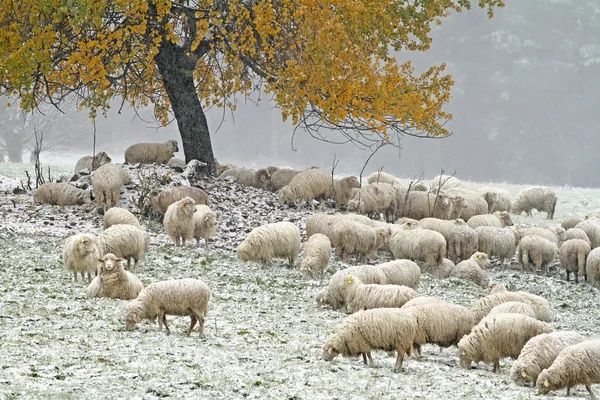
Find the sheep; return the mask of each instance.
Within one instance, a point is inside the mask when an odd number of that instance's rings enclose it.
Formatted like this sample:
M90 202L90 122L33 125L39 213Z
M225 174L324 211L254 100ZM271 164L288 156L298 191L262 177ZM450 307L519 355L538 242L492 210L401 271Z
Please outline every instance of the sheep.
M254 170L252 169L241 168L239 169L230 169L222 173L217 179L221 180L231 176L233 177L235 181L242 185L247 186L253 187L266 190L268 186L270 178L269 170L265 169Z
M600 287L600 248L596 248L591 250L587 257L586 262L586 275L589 282L596 287Z
M100 263L98 270L98 274L87 288L87 293L89 297L102 297L125 300L130 300L135 299L143 288L143 284L136 276L129 272L124 270L122 264L123 258L117 258L113 253L108 253L99 259Z
M130 268L131 258L134 258L134 269L137 269L138 265L149 246L149 236L145 231L138 227L126 224L113 225L102 232L98 237L98 242L100 246L102 254L112 253L117 257L127 259L127 267Z
M406 196L406 191L401 188L397 188L397 202L396 209L397 207L396 217L406 217L419 220L428 217L432 217L446 220L451 219L452 203L450 199L446 194L442 193L437 194L411 191Z
M428 273L435 278L445 278L449 277L452 270L455 266L455 263L451 260L447 258L444 258L440 266L432 266L431 264L421 261L417 261L418 266L420 267L421 273Z
M110 208L116 206L120 198L120 193L123 183L123 168L110 163L101 166L92 174L92 184L96 200L97 206L105 212Z
M584 342L565 347L547 369L542 370L537 379L536 383L538 390L538 394L547 394L552 390L556 390L567 387L567 396L570 396L570 388L579 384L584 384L592 400L596 398L591 388L591 384L600 383L600 340L590 340Z
M462 196L458 195L451 195L449 198L451 202L451 208L450 219L457 219L462 218L462 215L465 208L467 208L467 205L465 200Z
M394 258L418 260L424 261L435 267L439 267L444 259L446 252L446 242L444 238L440 233L420 228L413 223L404 223L403 229L395 231L391 236L389 240L389 245Z
M344 217L340 214L331 214L317 213L309 216L306 221L306 234L307 238L309 238L316 233L320 233L325 235L331 239L332 235L332 226Z
M372 254L378 250L389 235L389 229L375 228L347 219L343 219L332 226L331 241L333 246L336 250L336 254L341 258L343 262L348 262L348 256L351 254L357 254L357 258L359 262L364 262L368 254Z
M65 182L54 183L53 182L40 185L34 192L33 199L36 204L47 204L64 206L71 205L76 205L91 204L91 198L89 192L78 188Z
M200 239L204 239L206 250L209 250L209 238L210 238L216 235L218 227L217 216L208 206L200 204L202 205L195 205L195 211L192 218L193 220L194 228L193 237L197 239L197 247L200 247Z
M506 190L494 188L487 187L483 187L477 190L484 198L488 204L488 214L492 214L496 211L505 211L510 212L512 204L512 199L510 195Z
M276 192L281 189L285 186L289 184L293 177L297 175L300 171L288 168L280 168L271 175L270 178L269 183L267 187L269 191Z
M525 291L509 292L503 284L495 282L490 284L490 294L509 293L515 293L520 296L521 296L522 300L514 300L517 301L522 301L530 305L534 311L536 318L542 321L546 322L550 322L552 319L549 302L543 297L526 292Z
M549 333L553 330L545 323L534 318L519 314L502 313L483 318L470 333L462 338L458 344L461 368L468 368L474 360L475 362L494 363L493 373L500 373L499 359L507 357L517 358L527 341L533 337L545 333Z
M237 257L244 261L258 261L265 263L269 261L273 258L287 258L289 262L290 267L294 265L300 251L301 245L300 229L291 222L278 222L276 223L266 224L253 229L246 237L242 243L237 248Z
M454 219L461 218L467 222L473 216L478 215L487 214L488 210L488 204L480 193L473 191L462 189L453 189L447 192L450 197L454 196L455 200L452 209L451 218Z
M400 182L397 178L390 174L382 171L378 171L372 173L367 179L368 184L377 183L386 183L397 187L402 186Z
M169 237L175 244L175 246L186 245L186 241L190 240L194 237L195 225L194 215L196 210L194 201L191 197L186 197L181 200L175 202L168 207L163 219L163 224L166 232Z
M408 301L418 296L418 293L413 289L406 286L389 284L382 285L376 284L365 284L361 282L359 278L356 278L351 275L347 277L345 284L346 302L347 312L352 313L365 309L384 308L399 308Z
M575 282L578 283L579 275L584 275L586 281L587 281L586 260L591 250L590 245L582 239L571 239L564 242L559 249L559 259L561 267L565 268L566 272L566 280L569 281L571 272L574 272L575 278Z
M448 247L448 258L455 263L457 263L462 260L467 259L477 252L478 244L478 236L476 231L465 223L462 219L454 220L455 228L451 232L447 241Z
M522 302L506 302L493 307L487 315L488 316L504 313L512 313L525 315L530 317L535 318L535 313L530 305Z
M304 250L304 257L301 263L300 269L304 278L307 279L315 276L318 274L322 274L327 267L331 258L332 250L330 239L322 233L312 234L307 241Z
M449 276L470 281L482 287L484 275L483 270L489 261L487 254L480 252L475 252L470 258L459 263L452 269Z
M178 187L174 187L166 188L156 195L152 197L146 202L145 207L150 209L155 213L163 215L171 204L184 198L185 197L191 197L194 201L196 205L204 204L205 205L209 205L209 198L207 193L203 190L199 188L186 186L182 186Z
M290 183L282 188L277 192L279 201L284 204L293 203L297 201L310 201L312 210L315 208L311 201L314 199L323 198L329 194L333 183L331 175L322 169L312 168L300 172L291 179Z
M63 251L63 264L66 270L73 273L74 281L77 282L77 272L81 274L82 279L84 279L84 274L87 274L88 285L92 280L91 274L98 271L99 263L99 259L102 254L102 249L99 244L99 240L96 236L89 234L78 234L68 237L65 241Z
M523 268L529 269L533 266L535 270L541 268L544 274L547 274L548 270L548 265L555 260L559 249L555 243L540 236L534 235L530 235L522 238L518 246L518 261L521 273L523 272Z
M106 229L113 225L120 224L127 224L139 227L141 226L136 216L128 210L123 208L113 207L106 211L103 217L103 228Z
M566 239L566 231L561 227L552 227L546 228L532 227L534 228L529 228L521 232L521 238L532 235L536 235L544 238L553 242L559 247Z
M420 282L421 272L419 267L415 262L408 260L393 260L388 262L377 264L375 267L382 271L386 275L386 284L397 285L402 285L416 290L418 287Z
M422 357L421 349L421 345L427 343L432 343L437 344L441 347L447 347L458 344L462 337L468 334L475 324L472 311L464 307L442 301L430 301L420 305L413 305L404 309L414 316L417 322L417 329L413 345L413 347L419 359Z
M598 208L589 212L585 215L585 219L600 219L600 208Z
M124 155L126 164L133 164L137 163L146 164L150 164L154 163L159 164L167 164L174 154L179 151L177 140L169 140L164 143L139 143L129 146L126 150Z
M478 240L478 244L477 248L479 252L485 253L490 257L499 257L501 265L504 265L505 259L510 259L514 256L519 239L517 233L507 227L503 228L486 226L482 226L475 228Z
M547 212L547 219L553 219L555 212L557 200L558 198L556 194L552 189L544 187L530 187L519 192L513 202L511 210L511 214L519 215L523 212L525 212L527 216L531 216L531 210L535 209L540 212Z
M216 158L215 157L216 171L216 176L218 177L225 171L231 169L236 169L239 168L235 165L231 163L224 163L222 164L218 162Z
M588 237L591 244L590 245L592 249L600 246L600 220L596 219L588 219L583 221L576 225L576 229L577 228L584 230Z
M392 186L386 183L373 183L361 188L354 192L347 204L348 211L357 212L361 214L380 213L385 213L386 220L388 220L394 216L396 212L396 189Z
M316 298L317 304L321 305L328 304L335 310L342 310L346 303L345 284L347 277L351 275L359 279L366 284L387 284L386 274L380 269L375 266L365 265L360 265L346 268L338 271L331 276L326 287L319 291Z
M448 241L452 232L460 225L465 224L465 223L462 219L458 220L445 220L437 218L432 218L429 217L421 219L419 222L420 227L438 232L442 234L447 241Z
M586 218L575 216L573 217L569 217L565 218L561 224L561 227L568 231L569 229L573 228L578 224L586 219Z
M360 184L358 180L355 176L351 176L340 179L335 179L333 182L332 190L328 193L327 197L331 198L335 201L336 207L343 207L347 205L349 201L352 197L355 190L360 188Z
M341 353L344 357L355 357L362 354L364 364L374 365L371 354L372 349L381 349L387 351L396 350L397 356L394 371L401 370L405 353L409 357L412 353L412 346L417 328L417 322L411 314L404 310L396 308L381 308L361 311L349 316L336 328L336 332L328 336L323 347L322 358L328 362Z
M565 348L585 341L584 337L578 333L573 331L562 331L543 334L533 337L526 343L518 357L513 364L510 371L510 377L515 383L520 385L529 384L535 384L538 377L541 371L550 367L560 352Z
M574 239L581 239L587 242L591 247L591 243L588 237L586 232L582 229L578 228L568 228L565 234L565 240Z
M502 292L492 293L477 300L471 308L474 314L475 322L476 324L483 318L497 305L507 302L522 302L531 306L532 303L524 296L515 292L504 291Z
M135 325L144 319L153 320L158 317L159 332L165 324L166 334L170 334L165 315L190 316L191 323L186 335L189 336L198 321L200 338L202 337L205 319L211 294L209 287L201 279L187 279L169 280L152 283L142 290L137 298L128 303L125 307L125 324L126 330L130 331L134 329Z
M453 304L441 299L436 297L430 296L420 296L411 300L404 304L401 308L404 309L408 309L414 307L425 306L433 304L440 304L438 303L447 304Z
M167 165L168 166L172 168L184 170L186 168L187 164L183 159L177 157L173 157L168 160Z
M505 211L497 211L492 214L476 215L470 218L467 222L468 226L474 229L479 226L494 226L502 228L506 226L512 226L514 225L509 213Z
M438 175L431 180L430 185L431 188L449 189L452 188L460 188L464 185L461 180L453 176L445 175Z
M76 164L74 171L74 174L79 174L82 169L87 169L90 173L95 170L102 165L106 164L111 162L112 160L105 151L101 151L94 156L96 157L89 156L85 156L79 159Z

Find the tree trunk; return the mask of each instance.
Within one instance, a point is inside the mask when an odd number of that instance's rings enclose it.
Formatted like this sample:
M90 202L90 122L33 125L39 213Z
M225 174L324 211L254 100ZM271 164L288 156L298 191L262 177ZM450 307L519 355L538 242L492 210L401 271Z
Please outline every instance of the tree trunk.
M155 59L174 113L176 118L181 137L186 163L194 159L206 163L211 174L216 175L216 168L210 135L206 117L195 89L193 74L196 58L185 54L183 49L167 40L163 40Z

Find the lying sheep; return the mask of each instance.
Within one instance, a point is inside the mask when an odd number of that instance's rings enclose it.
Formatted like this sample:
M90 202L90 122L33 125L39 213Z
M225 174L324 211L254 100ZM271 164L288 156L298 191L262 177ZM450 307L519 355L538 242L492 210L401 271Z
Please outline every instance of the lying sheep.
M538 390L538 394L546 394L553 390L557 390L567 387L567 396L570 396L570 388L579 384L584 384L592 400L596 398L591 388L592 384L600 383L600 340L591 340L566 347L561 351L553 362L551 366L541 372L538 377L536 383Z
M199 333L202 338L205 319L211 294L209 287L203 281L196 279L179 279L152 283L142 290L137 298L128 303L125 307L125 322L126 330L130 331L134 329L135 325L144 319L153 320L157 317L160 332L164 323L167 334L170 333L165 315L190 316L191 323L186 335L189 337L197 321L199 326Z
M86 234L77 234L66 238L63 249L63 264L66 270L73 273L74 281L77 282L77 273L81 274L83 280L86 273L89 284L92 280L92 273L97 272L99 265L99 259L102 254L102 249L99 245L98 239L94 235Z
M510 371L510 378L518 385L530 384L534 385L541 371L550 367L560 352L565 348L585 341L584 337L578 333L573 331L564 331L562 332L555 332L539 335L532 338L526 343L518 357L513 364Z
M346 286L345 290L346 296L346 308L348 313L353 313L361 310L379 308L400 308L408 301L418 296L418 293L413 289L406 286L389 284L382 285L376 284L365 284L351 275L346 280Z
M45 204L65 206L70 205L75 205L90 204L91 202L90 192L78 188L65 182L53 183L51 182L40 185L34 192L33 199L36 204Z
M456 227L451 232L448 239L448 258L455 263L467 259L477 252L478 246L478 236L476 231L465 223L462 219L457 219L454 223Z
M239 168L235 165L231 163L224 163L222 164L218 162L216 158L215 157L216 171L216 176L218 177L225 171L231 169L236 169Z
M571 272L573 272L575 276L575 282L578 283L579 276L582 274L587 282L586 260L591 250L590 245L582 239L571 239L564 242L559 249L559 259L561 267L565 268L567 281L569 281Z
M117 257L126 259L128 270L130 267L132 257L134 260L134 269L137 269L138 265L149 246L149 236L145 231L138 227L126 224L118 224L110 227L103 231L98 237L98 242L100 246L102 254L112 253Z
M94 171L102 165L109 163L112 161L105 151L101 151L94 156L96 157L89 156L85 156L79 159L76 164L74 171L74 174L79 174L80 170L87 169L90 173Z
M591 250L587 257L586 262L586 275L589 282L596 287L600 287L600 248L596 248Z
M458 344L461 368L468 368L474 362L494 363L494 373L500 373L499 359L507 357L517 358L527 341L533 337L545 333L549 333L553 330L543 322L525 315L503 313L486 317L477 324L468 335L463 337Z
M293 177L297 175L300 171L288 168L280 168L273 173L270 177L269 183L267 187L269 191L275 192L279 191L285 186L289 184Z
M169 140L164 143L137 143L127 148L124 155L126 164L133 164L137 163L146 164L150 164L154 163L159 164L167 164L174 154L179 151L177 140Z
M532 227L534 228L529 228L521 232L521 237L523 238L527 236L534 235L542 237L555 243L559 248L566 239L566 231L561 227L552 227L546 228Z
M120 167L111 163L100 166L93 174L92 177L92 184L96 200L97 206L105 212L110 208L116 206L120 199L120 194L123 183L123 169Z
M585 218L576 216L572 217L569 217L565 218L561 224L562 228L568 231L570 229L575 227L576 225L585 220Z
M346 268L338 271L332 275L329 280L328 285L319 292L316 299L318 305L323 305L328 304L335 310L339 310L343 309L346 303L346 287L345 283L347 279L351 275L359 279L366 284L387 284L386 274L383 271L375 266L365 265L360 265Z
M197 246L200 247L200 240L204 238L206 250L209 248L209 238L213 237L216 235L218 227L217 216L208 206L200 204L202 205L195 205L195 211L193 215L193 220L194 228L193 237L197 239Z
M392 186L386 183L374 183L366 186L355 191L347 204L347 209L352 212L356 212L362 214L362 215L374 213L385 213L385 220L389 220L396 214L396 189Z
M440 266L446 254L446 242L444 238L440 233L420 228L413 223L405 223L402 230L395 231L389 239L389 245L394 257L398 259L422 260L434 266Z
M113 207L106 211L103 217L103 228L106 229L113 225L120 224L127 224L139 227L141 226L136 216L128 210L123 208Z
M262 189L267 189L269 183L270 177L269 171L266 169L252 170L254 169L239 168L241 169L230 169L222 173L222 174L217 178L221 180L229 177L233 177L235 182L237 182L242 185Z
M417 328L417 323L412 315L404 310L393 308L384 308L360 311L349 316L336 328L336 332L328 336L323 347L322 359L329 361L341 354L345 357L354 357L362 355L365 366L368 358L369 365L373 366L371 351L375 349L381 349L386 351L395 350L397 355L394 371L401 370L405 353L409 357L412 353L412 346Z
M385 183L389 184L393 186L402 186L400 182L397 178L390 174L382 171L378 171L372 173L367 179L368 184L377 183Z
M194 214L196 210L194 201L191 197L186 197L181 200L177 201L169 206L163 218L163 222L165 230L170 239L174 242L176 246L186 245L186 241L191 240L194 236L195 225Z
M474 229L479 226L494 226L502 228L506 226L513 226L513 222L511 218L509 213L505 211L497 211L492 214L476 215L470 218L467 222L468 226Z
M168 160L167 165L169 167L176 169L185 170L187 163L182 159L177 157L173 157Z
M440 266L435 266L425 262L419 261L417 263L420 269L422 274L429 273L432 277L437 278L448 278L452 270L455 266L454 262L447 258L444 258Z
M576 228L582 229L587 235L589 239L591 248L600 247L600 220L596 219L588 219L583 221L576 225Z
M317 276L319 273L321 276L329 264L332 252L331 242L329 238L323 234L319 233L312 235L307 241L304 250L304 257L301 263L300 269L304 278L306 279Z
M484 274L483 270L489 261L487 254L480 252L476 252L467 260L462 261L455 266L451 271L449 276L470 281L480 286L483 284Z
M441 303L444 304L453 304L441 299L436 297L430 296L420 296L411 300L404 304L401 308L404 309L408 309L413 307L424 306Z
M142 283L136 276L129 272L124 270L122 264L123 258L117 258L113 253L108 253L99 259L100 263L99 265L98 274L87 288L87 293L89 297L102 297L126 300L130 300L135 299L144 287Z
M475 228L478 240L478 244L477 248L479 252L485 253L490 257L498 257L502 266L506 259L512 259L515 253L517 245L519 241L518 233L516 233L508 227L502 228L486 226L482 226Z
M356 189L360 189L360 184L358 180L355 176L351 176L340 179L335 179L333 182L332 191L326 196L329 198L333 198L337 208L342 207L347 205L349 201L352 197Z
M505 211L510 212L512 204L512 199L510 195L506 190L494 188L487 187L483 187L477 190L482 195L488 204L488 213L491 214L497 211Z
M299 173L292 178L289 184L278 191L278 197L280 202L284 204L294 203L298 201L309 201L313 210L314 206L312 200L326 197L331 192L332 180L331 175L322 169L315 168L305 170Z
M441 193L436 194L414 191L410 191L407 196L405 190L397 189L397 208L396 217L406 217L418 220L429 217L448 220L451 219L452 207L452 202L447 194Z
M520 314L535 318L535 313L530 305L522 302L507 302L500 304L491 309L487 316L490 316L505 313L509 313Z
M359 223L347 219L343 219L332 226L332 235L331 239L332 245L336 250L336 254L340 257L343 262L348 262L348 256L352 254L357 254L357 260L364 263L368 254L376 252L382 245L386 237L389 236L389 232L380 228L375 228Z
M555 260L559 249L555 243L537 235L524 236L518 246L518 262L522 273L524 268L528 270L534 269L536 271L541 268L544 274L547 274L548 270L548 265Z
M378 264L375 267L382 271L385 275L387 284L394 285L402 285L416 290L418 287L420 282L421 272L419 267L415 262L408 260L393 260L391 261Z
M586 241L591 247L591 242L588 237L586 232L582 229L578 228L570 228L566 231L565 236L565 240L574 239L580 239Z
M544 187L530 187L519 192L513 202L511 210L511 214L519 215L523 212L525 212L527 216L531 216L531 210L535 209L540 212L547 212L547 219L553 219L555 212L557 200L558 198L556 194L552 189Z
M191 197L194 201L196 205L202 204L209 205L209 201L208 194L202 189L194 187L182 186L178 187L174 187L166 188L156 195L152 197L147 201L146 206L151 208L153 212L163 215L170 205L186 197Z
M509 292L506 288L502 283L490 283L490 294L509 293L514 293L521 296L522 300L515 300L518 301L522 301L530 305L534 311L535 317L539 320L546 322L550 322L552 319L550 307L548 300L542 297L525 291Z
M286 258L289 262L289 266L293 266L297 260L301 245L300 229L291 222L278 222L276 223L266 224L253 229L246 237L242 243L237 247L237 254L240 259L244 261L257 261L265 263L274 258Z

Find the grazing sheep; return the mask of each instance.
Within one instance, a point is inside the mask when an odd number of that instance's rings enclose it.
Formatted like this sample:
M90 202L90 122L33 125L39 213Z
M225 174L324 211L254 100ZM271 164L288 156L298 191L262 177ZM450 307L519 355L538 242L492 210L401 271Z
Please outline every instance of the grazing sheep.
M418 225L424 229L432 230L441 233L447 241L448 241L452 232L459 226L466 224L462 219L456 220L445 220L437 218L429 218L424 218L418 221ZM395 222L398 224L398 221Z
M430 296L420 296L411 300L404 304L401 308L406 309L414 307L423 306L440 303L445 304L453 304L441 299L436 297Z
M301 263L300 269L304 278L307 279L311 277L314 277L318 274L322 275L329 264L332 252L331 242L329 238L323 234L318 233L312 235L307 241L304 250L304 257Z
M570 228L566 231L565 236L565 240L574 239L580 239L586 241L591 247L591 243L588 237L586 232L582 229L578 228Z
M309 238L316 233L320 233L325 235L331 239L332 237L332 226L344 217L340 214L331 214L317 213L309 216L306 221L306 234L307 238Z
M366 284L387 284L387 279L385 273L380 269L375 266L365 265L360 265L347 268L340 270L333 274L329 280L328 285L319 292L317 298L317 304L321 305L328 304L335 310L339 310L343 309L346 303L346 283L347 277L351 275L359 279Z
M110 157L103 150L95 155L95 157L89 156L85 156L78 160L74 170L74 174L79 174L80 170L87 169L90 173L98 168L102 165L109 163L112 161Z
M178 169L185 170L187 163L182 159L177 157L173 157L168 160L167 165L167 166Z
M122 208L114 207L106 211L103 217L103 228L106 229L113 225L120 224L127 224L136 226L141 227L140 223L135 215L126 209Z
M450 277L454 277L470 281L482 287L484 275L483 270L489 261L487 254L480 252L476 252L468 259L460 262L450 271Z
M278 222L276 223L266 224L253 229L246 237L242 243L237 247L237 254L240 259L244 261L258 261L264 263L268 262L273 258L283 258L288 259L290 267L294 265L300 251L301 245L301 239L299 227L290 222Z
M392 285L401 285L409 287L416 290L418 287L420 282L421 272L419 267L415 262L408 260L394 260L387 262L375 265L375 267L382 271L386 277L386 283Z
M455 263L467 259L477 252L478 244L478 237L476 231L465 223L462 219L459 219L454 221L456 227L451 232L448 239L448 258Z
M546 322L550 322L552 320L549 302L544 298L540 296L532 294L528 292L523 291L513 292L509 292L503 284L495 282L490 284L490 294L507 293L515 293L523 298L525 303L530 304L535 313L535 317L539 320ZM520 300L514 300L517 301L522 301Z
M331 191L332 184L332 178L330 174L321 169L316 168L312 168L300 172L291 179L290 183L279 190L278 195L279 201L284 204L293 203L299 201L306 201L311 202L311 208L314 209L312 202L313 199L318 199L326 197Z
M509 313L520 314L535 318L535 313L531 306L525 303L519 302L506 302L501 304L500 304L491 309L487 316L490 316L503 313Z
M401 188L397 188L397 196L396 217L406 217L418 220L422 220L423 218L432 217L446 220L451 219L452 207L452 201L446 194L442 193L435 194L415 191L410 191L406 196L406 191Z
M532 267L536 270L541 268L544 274L547 274L548 270L548 265L555 260L559 249L555 243L540 236L534 235L530 235L522 238L518 246L518 262L522 273L524 268L531 270Z
M144 287L142 283L136 276L129 272L124 270L122 263L123 259L116 257L113 253L108 253L99 259L100 263L98 271L98 274L87 288L87 293L89 297L102 297L126 300L130 300L135 299Z
M553 219L554 217L557 200L558 198L556 194L552 189L544 187L530 187L519 192L513 202L511 210L511 214L519 215L523 212L525 212L527 216L531 216L531 210L535 209L540 212L547 212L547 219Z
M518 357L513 364L510 371L510 377L515 383L520 385L529 384L535 385L537 379L541 371L550 367L560 352L565 348L585 341L584 337L578 333L573 331L562 331L543 334L533 337L526 343Z
M114 207L118 204L120 197L120 192L123 184L124 176L122 167L109 163L101 166L92 174L92 184L95 196L97 206L105 212L110 208Z
M589 239L591 248L593 249L600 246L600 220L596 219L588 219L576 225L576 228L582 229L587 235Z
M447 175L439 175L435 177L430 181L430 187L434 189L439 188L445 190L452 188L460 188L464 185L461 180L453 176Z
M559 247L566 239L566 231L561 227L552 227L546 228L532 227L534 228L529 228L521 232L521 236L522 238L527 236L534 235L542 237L554 243Z
M127 267L130 268L130 262L132 257L134 260L134 269L137 269L138 265L149 246L149 236L145 231L138 227L126 224L118 224L110 227L103 231L98 237L98 242L101 248L102 254L112 253L117 257L127 259Z
M179 151L177 140L169 140L164 143L137 143L127 148L124 155L126 164L133 164L137 163L146 164L150 164L154 163L159 164L167 164L174 154Z
M561 224L561 227L568 231L569 229L573 228L578 224L583 221L587 218L580 217L574 216L576 217L569 217L565 218Z
M205 205L209 205L209 201L208 194L202 189L194 187L182 186L178 187L174 187L166 188L156 195L152 197L147 201L146 206L151 208L153 212L163 215L170 205L186 197L191 197L194 201L196 205L204 204Z
M394 371L402 369L403 358L406 353L409 357L412 353L412 346L417 328L417 323L412 315L404 310L393 308L376 309L360 311L349 316L336 328L336 332L328 336L323 347L322 359L329 361L341 354L345 357L354 357L362 355L364 364L374 365L371 354L372 349L381 349L387 351L396 350L397 356Z
M209 238L210 238L216 235L218 227L217 216L207 205L195 205L195 211L193 215L194 232L193 237L197 239L197 246L200 247L200 239L204 239L206 250L209 248Z
M455 266L454 262L447 258L444 258L440 266L433 266L426 262L418 261L417 263L420 268L422 274L427 272L435 278L445 278L449 277L452 270Z
M591 384L600 383L600 340L591 340L565 347L547 369L542 370L537 379L538 395L547 394L551 390L558 390L567 386L567 396L570 396L570 388L579 384L584 384L592 400L596 398L591 388Z
M61 205L59 206L90 204L91 203L90 192L78 188L65 182L53 183L51 182L40 185L34 192L33 199L35 203L40 204Z
M396 189L392 186L386 183L374 183L366 186L355 191L347 204L347 209L352 212L356 212L362 214L362 215L374 213L385 213L385 219L389 220L396 214Z
M596 248L591 250L587 257L586 262L586 275L589 282L596 287L600 287L600 248Z
M531 306L531 302L526 297L514 292L504 291L500 292L492 293L477 300L471 308L473 312L475 320L475 323L477 323L488 314L497 305L507 302L522 302Z
M474 229L479 226L494 226L502 228L506 226L513 226L513 222L511 218L509 213L505 211L497 211L492 214L476 215L470 218L467 222L468 226Z
M397 178L390 174L382 171L378 171L372 173L367 179L368 184L377 183L386 183L397 187L402 186L400 182Z
M420 228L413 223L408 222L402 225L403 229L395 231L389 239L389 246L395 259L401 259L422 260L436 267L441 265L446 253L446 242L443 236L437 232Z
M360 188L360 184L358 180L355 176L351 176L340 179L335 179L333 182L332 191L328 193L327 197L331 198L335 201L337 208L342 207L347 205L349 200L351 199L355 190Z
M579 276L582 274L587 282L586 260L591 250L590 245L582 239L571 239L564 242L559 249L559 259L561 267L565 268L567 281L569 281L571 272L574 272L575 278L575 282L578 283Z
M477 248L479 252L486 253L490 258L495 256L499 258L502 266L506 259L510 259L514 256L519 238L517 233L508 227L503 228L486 226L482 226L475 228L478 240L478 244Z
M67 271L73 272L74 281L77 281L77 273L79 272L84 280L84 274L87 273L88 285L92 280L92 273L98 271L99 262L102 252L98 239L94 235L86 234L77 234L66 238L63 250L63 265Z
M365 284L361 282L359 278L356 278L351 275L346 279L346 286L345 290L346 296L346 306L347 312L352 313L365 309L384 308L400 308L408 301L418 296L418 293L413 289L406 286L389 284L382 285L376 284Z
M458 344L461 368L468 368L474 362L494 363L494 373L500 373L499 359L506 357L517 358L527 341L533 337L545 333L549 333L553 330L543 322L528 316L519 314L502 313L486 317L477 324L468 335L463 337Z
M169 206L163 218L163 222L165 230L170 239L174 242L176 246L186 245L186 241L191 240L194 236L195 225L194 214L196 210L194 201L191 197L186 197L181 200L177 201Z
M190 316L191 323L186 335L189 337L197 321L199 326L199 333L202 338L205 319L211 294L209 287L203 281L196 279L180 279L156 282L149 285L141 291L137 298L128 303L125 307L125 318L126 330L130 331L134 329L135 325L144 319L153 320L157 317L160 332L164 323L167 334L170 333L165 315Z
M285 186L289 184L293 177L302 171L300 171L289 168L280 168L274 172L270 177L267 189L273 192L277 192Z
M451 215L452 219L462 218L463 220L467 221L474 216L477 215L487 214L488 210L488 204L480 193L473 191L462 189L453 189L447 193L456 198L453 207Z
M332 226L332 234L331 239L332 245L336 250L336 254L341 258L343 262L348 262L348 256L351 254L357 254L357 260L364 263L367 255L375 252L382 246L385 239L389 235L389 231L382 228L375 228L347 219L343 219Z
M496 211L505 211L510 212L512 204L512 199L510 195L506 190L488 187L484 187L477 190L482 195L488 204L488 214L492 214Z

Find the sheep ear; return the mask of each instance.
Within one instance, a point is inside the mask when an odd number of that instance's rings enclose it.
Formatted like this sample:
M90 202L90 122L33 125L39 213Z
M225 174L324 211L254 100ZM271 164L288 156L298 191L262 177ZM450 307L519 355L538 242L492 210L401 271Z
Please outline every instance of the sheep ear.
M550 385L549 380L546 379L544 383L544 385L545 387L549 387Z
M522 371L521 376L524 378L528 377L527 376L526 372L524 371Z
M333 348L329 348L328 351L329 354L331 354L335 351L334 350Z
M325 298L323 297L321 297L320 300L321 303L324 303L325 302Z
M348 282L349 284L353 282L353 277L351 276L349 276L347 280L347 284Z
M121 262L125 259L121 258L116 258L117 263L118 262Z
M98 258L98 261L103 262L104 262L104 258Z

